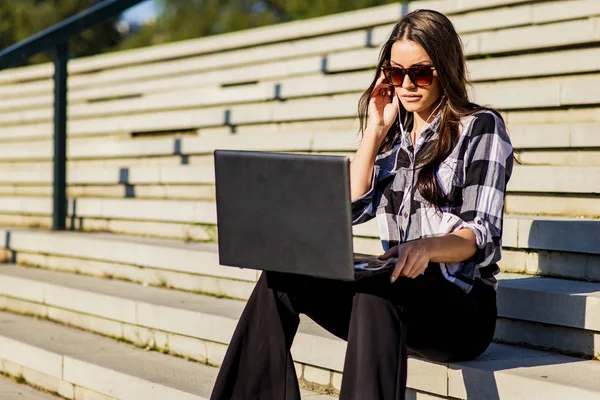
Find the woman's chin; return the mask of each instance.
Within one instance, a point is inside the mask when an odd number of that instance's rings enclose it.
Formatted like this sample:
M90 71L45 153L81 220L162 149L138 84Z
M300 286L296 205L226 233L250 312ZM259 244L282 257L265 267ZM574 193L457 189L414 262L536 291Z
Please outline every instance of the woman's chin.
M424 108L422 104L419 104L422 102L414 102L416 103L410 102L403 102L403 107L409 112L418 112L422 110Z

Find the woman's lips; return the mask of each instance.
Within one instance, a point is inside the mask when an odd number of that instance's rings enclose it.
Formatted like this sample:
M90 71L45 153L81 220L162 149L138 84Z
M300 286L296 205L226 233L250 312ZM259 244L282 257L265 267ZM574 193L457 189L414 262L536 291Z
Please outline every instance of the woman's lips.
M402 96L405 101L412 102L418 101L422 96L416 95L404 95Z

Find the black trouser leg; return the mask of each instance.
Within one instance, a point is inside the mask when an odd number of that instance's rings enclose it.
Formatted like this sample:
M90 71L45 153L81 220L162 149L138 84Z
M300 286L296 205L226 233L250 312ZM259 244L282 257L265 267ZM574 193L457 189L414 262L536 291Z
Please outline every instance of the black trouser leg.
M371 294L357 293L354 298L352 313L348 337L348 345L343 374L340 400L360 400L365 399L400 400L405 398L406 384L406 367L407 359L405 338L406 334L405 326L402 316L401 306L387 299Z
M289 298L286 294L270 289L267 284L265 272L263 273L256 286L244 310L235 330L219 373L210 400L300 400L300 392L293 362L290 352L291 345L299 324L299 316Z
M444 362L471 359L482 353L492 340L496 317L495 290L478 282L470 294L466 294L455 285L445 280L437 268L428 268L426 274L415 279L400 278L393 284L389 284L389 276L381 276L360 280L356 284L348 337L348 346L344 368L340 400L376 399L381 400L405 400L408 351L433 361Z
M340 400L368 399L389 400L403 400L405 396L407 367L407 348L413 353L434 361L443 362L471 359L482 353L492 340L496 315L495 293L493 288L478 283L469 295L440 276L439 270L428 268L427 273L415 279L398 279L393 285L389 285L389 275L363 279L356 282L344 282L274 273L263 273L240 319L218 376L211 400L296 400L300 398L298 385L290 350L299 322L299 314L304 313L332 333L348 342Z

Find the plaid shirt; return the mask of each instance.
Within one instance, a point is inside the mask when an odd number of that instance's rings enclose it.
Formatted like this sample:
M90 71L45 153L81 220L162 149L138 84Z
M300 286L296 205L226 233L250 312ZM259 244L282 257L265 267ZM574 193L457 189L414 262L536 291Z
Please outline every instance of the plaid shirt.
M421 133L414 150L408 131L404 137L398 136L392 149L376 156L371 187L369 191L352 202L353 224L360 224L376 217L384 251L400 243L423 238L443 235L465 228L472 230L476 237L477 251L471 258L459 263L438 263L444 277L468 293L471 289L475 279L480 279L497 289L497 282L494 276L500 271L497 263L501 257L501 243L505 189L512 172L513 162L512 146L503 121L491 112L483 110L461 120L459 141L447 158L440 165L436 174L440 188L449 198L449 202L437 209L423 198L416 187L419 169L415 169L415 155L427 149L437 139L440 115Z

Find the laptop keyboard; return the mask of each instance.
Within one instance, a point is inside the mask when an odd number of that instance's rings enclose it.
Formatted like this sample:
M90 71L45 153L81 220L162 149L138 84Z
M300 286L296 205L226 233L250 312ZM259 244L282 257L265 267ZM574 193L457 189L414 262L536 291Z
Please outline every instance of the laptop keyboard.
M353 256L354 263L371 262L384 262L386 261L379 260L378 257L379 256L366 254L358 253L354 253Z
M379 256L358 253L354 253L353 256L355 269L362 270L369 270L373 271L380 270L386 268L391 268L394 266L396 259L394 257L387 260L381 260L377 257Z

